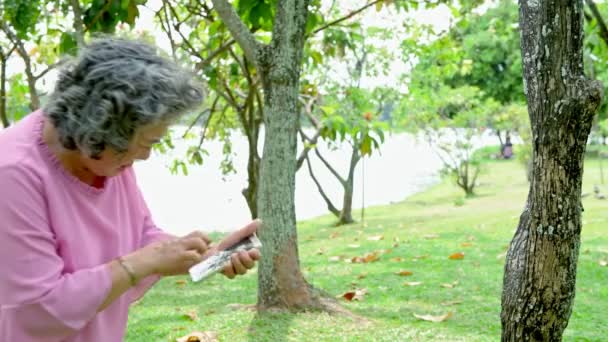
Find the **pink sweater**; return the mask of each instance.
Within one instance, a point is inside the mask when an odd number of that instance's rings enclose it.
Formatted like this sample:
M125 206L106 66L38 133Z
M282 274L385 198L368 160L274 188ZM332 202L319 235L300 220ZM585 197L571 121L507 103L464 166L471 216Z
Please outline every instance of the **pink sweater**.
M123 295L102 312L96 312L111 289L110 270L105 264L119 256L127 254L145 245L169 237L155 226L136 183L134 171L130 169L115 177L108 179L102 189L91 187L66 172L42 140L43 114L38 110L10 128L0 133L0 341L28 342L33 341L68 341L72 342L121 341L125 331L130 303L140 297L159 277L150 277Z

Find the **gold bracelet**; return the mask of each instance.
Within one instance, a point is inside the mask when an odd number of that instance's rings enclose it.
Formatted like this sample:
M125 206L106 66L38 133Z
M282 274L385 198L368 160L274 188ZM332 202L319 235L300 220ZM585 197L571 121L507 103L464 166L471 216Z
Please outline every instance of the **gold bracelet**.
M118 257L117 260L119 264L125 271L128 275L130 280L131 286L136 286L138 282L137 278L133 269L123 258L124 257Z

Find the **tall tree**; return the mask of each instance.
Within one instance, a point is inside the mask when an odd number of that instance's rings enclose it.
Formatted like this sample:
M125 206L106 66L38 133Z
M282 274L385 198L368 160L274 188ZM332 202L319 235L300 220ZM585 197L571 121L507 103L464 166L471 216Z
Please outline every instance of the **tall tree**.
M520 23L524 81L533 138L533 170L527 202L508 252L505 269L501 319L503 341L561 341L571 313L574 296L581 227L581 191L584 153L594 114L602 99L603 88L599 82L585 79L583 67L583 0L555 1L520 1Z
M258 196L258 214L265 224L260 236L263 242L262 258L259 267L258 307L262 310L275 307L294 309L317 307L320 303L312 288L305 280L300 269L298 251L294 204L299 82L309 0L279 0L276 5L271 41L268 45L259 42L241 20L232 6L225 0L212 0L215 9L243 51L248 60L255 64L263 82L265 116L264 114L265 134L264 147L260 173Z

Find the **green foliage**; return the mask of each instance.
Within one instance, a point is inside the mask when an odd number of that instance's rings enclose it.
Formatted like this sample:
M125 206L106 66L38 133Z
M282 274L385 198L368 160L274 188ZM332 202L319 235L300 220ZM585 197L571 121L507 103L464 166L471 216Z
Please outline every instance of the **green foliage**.
M360 154L364 156L371 155L374 150L379 150L380 146L384 141L384 132L389 129L388 124L379 120L377 110L379 106L381 110L383 102L378 102L380 99L371 91L355 87L348 87L341 92L338 96L327 96L324 105L319 107L322 117L321 121L322 125L320 132L320 136L327 141L336 142L347 141L358 149Z
M41 13L41 0L3 0L1 9L4 9L3 18L5 20L16 30L18 36L22 39L26 39L30 33L35 32L35 26Z
M25 80L23 74L19 73L12 76L8 81L6 98L7 96L7 114L9 122L14 122L18 121L30 112L29 104L30 102L30 97L29 88Z
M121 23L126 23L133 27L136 19L139 15L139 10L137 6L146 2L146 0L92 0L88 8L85 9L83 14L84 16L83 21L90 31L95 32L114 33L118 24Z

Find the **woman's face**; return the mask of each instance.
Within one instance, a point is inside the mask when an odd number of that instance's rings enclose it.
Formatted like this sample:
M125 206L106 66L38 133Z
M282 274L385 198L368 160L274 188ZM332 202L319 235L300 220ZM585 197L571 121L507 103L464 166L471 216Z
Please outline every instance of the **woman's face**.
M168 125L164 123L159 124L149 125L143 127L136 131L134 137L130 143L127 152L119 153L111 149L107 149L102 152L99 159L85 158L83 162L88 169L97 176L108 177L116 176L122 171L130 166L137 160L145 160L149 158L151 151L153 145L159 142L167 132Z

